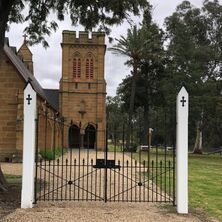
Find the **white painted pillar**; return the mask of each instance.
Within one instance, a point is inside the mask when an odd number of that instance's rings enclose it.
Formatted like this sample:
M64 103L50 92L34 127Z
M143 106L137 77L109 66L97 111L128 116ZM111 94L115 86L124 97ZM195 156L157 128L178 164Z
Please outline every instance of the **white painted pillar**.
M34 200L34 188L35 166L35 147L36 131L35 133L36 127L36 102L36 93L33 89L30 83L29 82L24 90L24 112L23 135L23 165L22 184L21 207L22 208L32 208Z
M187 214L188 212L188 107L189 103L188 99L188 94L185 88L183 86L177 96L177 126L176 147L176 176L177 174L176 181L176 196L177 212L181 214Z

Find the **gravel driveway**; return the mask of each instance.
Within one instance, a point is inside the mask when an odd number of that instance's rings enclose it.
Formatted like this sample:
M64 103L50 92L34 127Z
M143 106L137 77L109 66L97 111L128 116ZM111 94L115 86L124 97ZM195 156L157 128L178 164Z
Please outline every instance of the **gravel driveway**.
M185 216L181 215L177 215L175 212L171 212L154 204L134 203L135 204L127 203L108 203L106 204L102 202L80 202L58 203L45 203L47 202L36 205L34 209L18 209L4 218L3 221L22 221L20 222L29 221L37 222L40 221L52 221L59 222L63 221L94 222L92 221L98 222L103 221L107 222L132 221L139 222L156 221L179 222L186 221L193 222L204 221L195 216L191 215Z

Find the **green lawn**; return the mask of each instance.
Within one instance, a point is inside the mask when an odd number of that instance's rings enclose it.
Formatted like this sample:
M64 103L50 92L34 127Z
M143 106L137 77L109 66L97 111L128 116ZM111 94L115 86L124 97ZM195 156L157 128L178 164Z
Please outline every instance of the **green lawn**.
M111 152L122 152L122 146L118 145L114 146L113 144L108 144L108 151Z
M200 208L207 212L212 216L222 221L222 156L218 155L197 155L189 154L189 167L188 165L189 175L188 181L189 187L189 208ZM165 156L159 152L158 162L163 161ZM147 159L147 155L144 151L142 154L141 161L145 160L147 165L146 157ZM151 152L150 156L150 160L156 162L155 154ZM138 152L134 154L134 159L139 160ZM167 154L167 161L172 160L172 156ZM169 184L166 184L167 190L169 189ZM170 185L172 186L172 182Z
M22 176L20 175L16 175L6 174L4 175L6 180L9 186L10 185L15 185L21 187L22 181Z
M222 222L222 156L217 155L213 156L205 155L189 155L189 206L192 208L201 208L207 211L212 216L217 218Z

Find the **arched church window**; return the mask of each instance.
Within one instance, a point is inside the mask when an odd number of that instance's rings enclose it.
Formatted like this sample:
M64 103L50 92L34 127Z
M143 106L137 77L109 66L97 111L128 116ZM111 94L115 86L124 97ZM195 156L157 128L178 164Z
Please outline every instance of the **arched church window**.
M80 78L81 76L81 59L79 58L74 58L73 61L73 77L76 78Z
M94 75L94 71L93 68L94 70L94 65L93 58L87 58L86 61L86 79L93 79Z

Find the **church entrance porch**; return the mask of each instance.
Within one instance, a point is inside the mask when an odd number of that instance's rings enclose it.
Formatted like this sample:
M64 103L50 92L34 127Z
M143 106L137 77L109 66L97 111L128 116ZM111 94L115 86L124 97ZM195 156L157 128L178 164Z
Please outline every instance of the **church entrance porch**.
M96 146L96 128L92 125L94 124L88 124L85 130L79 127L75 124L73 124L69 127L68 140L69 144L69 148L74 148L79 149L77 148L94 149Z
M94 126L92 124L88 124L88 125L85 130L84 139L84 148L90 149L94 149L96 145L95 142L96 144L96 130Z
M76 125L74 124L70 126L69 131L69 139L68 137L69 143L69 148L78 148L80 145L80 128Z

